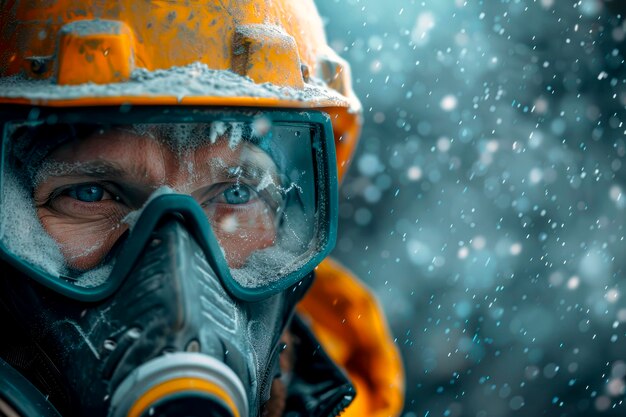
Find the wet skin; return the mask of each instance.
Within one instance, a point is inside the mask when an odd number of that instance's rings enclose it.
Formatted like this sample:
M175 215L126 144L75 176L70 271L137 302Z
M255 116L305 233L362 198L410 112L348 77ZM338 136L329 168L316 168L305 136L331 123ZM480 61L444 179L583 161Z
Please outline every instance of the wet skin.
M129 226L124 218L135 210L140 209L152 193L160 187L167 186L179 193L192 195L202 206L231 267L240 268L252 252L271 246L276 238L276 217L282 203L270 187L259 187L260 182L269 175L273 183L278 184L278 170L271 157L251 143L243 141L233 146L224 136L211 143L208 139L188 148L173 145L158 128L137 133L136 129L119 127L102 132L97 132L82 140L64 144L50 153L38 172L34 193L38 216L44 228L59 245L70 267L79 270L88 270L98 265Z

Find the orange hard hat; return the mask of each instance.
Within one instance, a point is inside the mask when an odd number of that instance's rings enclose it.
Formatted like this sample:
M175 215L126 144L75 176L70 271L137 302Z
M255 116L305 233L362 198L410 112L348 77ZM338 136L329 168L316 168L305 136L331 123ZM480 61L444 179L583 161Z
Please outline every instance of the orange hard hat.
M230 106L317 109L327 112L332 119L340 178L344 172L355 148L361 125L361 106L352 89L349 65L328 46L320 17L312 0L281 0L161 1L114 0L110 1L61 0L52 2L46 0L9 0L0 11L0 104L28 104L42 106L185 105Z

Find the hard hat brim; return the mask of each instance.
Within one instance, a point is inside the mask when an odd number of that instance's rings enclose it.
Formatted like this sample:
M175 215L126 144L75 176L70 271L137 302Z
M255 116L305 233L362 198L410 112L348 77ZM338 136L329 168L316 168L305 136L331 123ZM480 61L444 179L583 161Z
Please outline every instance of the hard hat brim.
M234 73L228 70L211 70L202 66L191 65L184 67L178 67L150 72L145 70L137 71L128 81L104 84L88 83L76 85L59 85L50 80L32 80L19 77L8 77L0 80L0 103L40 105L54 107L132 105L193 105L249 107L318 108L347 108L350 112L359 113L361 109L360 103L356 97L346 97L322 85L308 84L301 89L280 86L268 83L258 84L249 78Z

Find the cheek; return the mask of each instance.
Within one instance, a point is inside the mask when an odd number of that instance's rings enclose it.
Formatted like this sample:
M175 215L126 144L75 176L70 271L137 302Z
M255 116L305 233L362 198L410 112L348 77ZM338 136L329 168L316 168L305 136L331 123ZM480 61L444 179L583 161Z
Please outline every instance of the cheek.
M235 269L242 268L253 252L269 247L273 245L275 233L267 233L263 236L257 236L259 239L249 239L242 236L234 239L230 236L226 237L217 235L219 241L226 253L226 259L230 267Z
M46 231L58 244L69 267L84 271L96 267L105 257L119 238L127 230L127 225L118 223L112 226L110 220L106 218L86 221L61 217L44 208L39 208L38 215L41 223Z
M235 209L229 210L219 210L214 213L212 221L213 230L218 240L226 255L226 260L231 268L241 268L253 252L272 246L275 242L276 236L276 232L272 215L258 212L251 216L247 211L245 215L242 212Z

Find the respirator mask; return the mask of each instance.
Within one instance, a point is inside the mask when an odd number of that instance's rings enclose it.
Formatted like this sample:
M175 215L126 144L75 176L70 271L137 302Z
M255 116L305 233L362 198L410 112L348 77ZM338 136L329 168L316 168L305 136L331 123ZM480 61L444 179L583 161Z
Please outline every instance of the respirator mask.
M239 110L184 107L55 109L24 108L1 111L3 136L0 175L0 255L13 272L0 280L0 306L22 332L16 341L0 342L0 357L47 395L62 415L119 416L257 416L268 399L272 382L280 373L278 358L283 345L279 340L298 302L312 281L312 271L331 250L335 242L337 178L332 129L328 116L320 112Z

